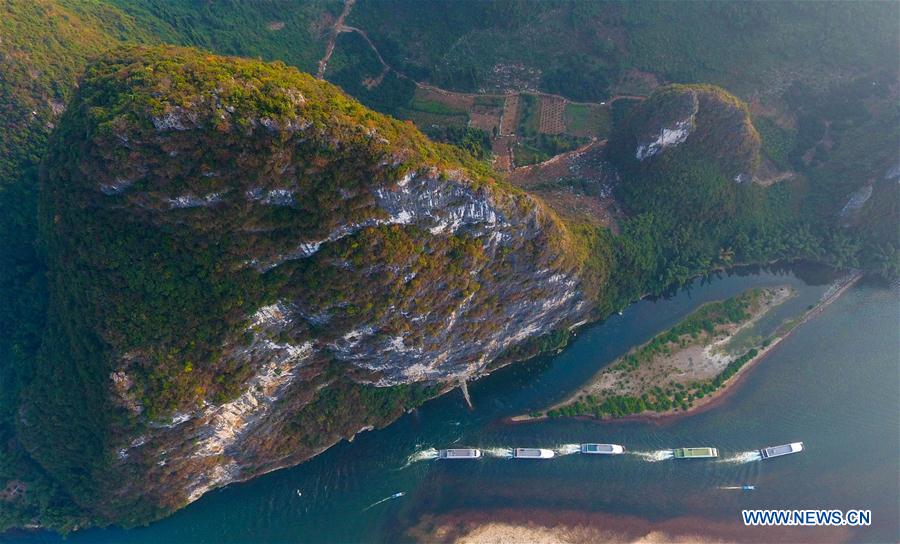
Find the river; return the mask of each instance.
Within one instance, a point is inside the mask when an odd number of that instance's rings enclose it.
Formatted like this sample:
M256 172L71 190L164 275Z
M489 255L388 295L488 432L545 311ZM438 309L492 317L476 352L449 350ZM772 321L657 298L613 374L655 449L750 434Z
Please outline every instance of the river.
M506 367L469 386L474 408L469 410L458 390L434 400L382 430L364 433L301 465L212 492L168 518L143 528L88 530L71 535L66 542L168 543L269 542L391 542L409 540L408 529L424 520L504 511L506 517L522 511L546 519L576 513L651 525L690 519L701 533L705 522L730 539L764 541L775 538L895 542L900 540L898 482L900 471L900 289L864 279L812 320L803 325L762 360L721 403L702 413L663 421L600 422L568 419L507 425L505 418L564 398L603 365L673 324L704 302L733 296L752 286L792 285L799 293L779 311L796 312L819 300L833 278L820 269L796 267L778 270L744 270L698 280L668 297L641 301L605 321L582 329L570 347L560 354ZM855 508L872 510L872 527L819 533L800 528L786 537L767 528L743 529L739 512L746 508ZM443 462L427 459L430 448L473 446L487 449L528 446L564 449L580 442L611 442L625 445L630 454L616 457L567 455L548 461L519 461L493 457L472 461ZM675 446L718 446L720 460L655 460ZM802 440L807 450L800 454L762 462L751 453L759 447ZM40 532L0 535L0 541L60 542L58 535ZM755 491L721 489L744 484L756 485Z

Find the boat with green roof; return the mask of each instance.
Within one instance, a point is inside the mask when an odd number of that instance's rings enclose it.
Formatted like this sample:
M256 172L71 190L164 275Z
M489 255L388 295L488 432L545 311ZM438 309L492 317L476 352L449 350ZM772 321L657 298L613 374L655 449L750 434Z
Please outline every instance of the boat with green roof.
M685 447L683 448L678 448L674 450L674 458L679 459L712 458L718 457L718 448L710 447Z

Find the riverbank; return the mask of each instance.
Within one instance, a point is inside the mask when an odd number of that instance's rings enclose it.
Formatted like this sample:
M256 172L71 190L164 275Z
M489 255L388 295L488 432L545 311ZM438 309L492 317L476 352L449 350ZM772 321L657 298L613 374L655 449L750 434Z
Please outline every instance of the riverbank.
M563 401L543 409L509 418L509 422L518 423L561 417L626 420L656 420L672 418L704 411L725 398L742 380L743 376L802 324L820 313L862 277L861 272L852 272L835 282L816 304L794 318L784 320L774 331L748 346L735 346L735 338L793 295L788 287L757 289L756 300L748 301L748 292L716 304L735 305L742 296L747 312L741 319L716 324L714 329L696 333L696 321L710 318L710 304L702 306L674 327L629 352L602 369L582 387ZM738 353L728 353L737 347L742 350Z
M747 528L727 521L685 516L661 520L653 520L631 515L619 515L602 512L530 509L524 510L501 509L488 511L453 511L441 516L424 518L406 533L415 541L445 544L513 544L523 542L546 544L576 544L597 542L646 544L681 543L705 544L754 541L814 542L841 542L850 540L852 532L845 527L785 527Z

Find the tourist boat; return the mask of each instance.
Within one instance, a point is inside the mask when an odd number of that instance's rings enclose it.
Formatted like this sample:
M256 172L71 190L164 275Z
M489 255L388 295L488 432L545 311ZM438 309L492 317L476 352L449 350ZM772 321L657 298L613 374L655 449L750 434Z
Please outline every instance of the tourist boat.
M482 457L482 452L480 449L470 448L453 448L449 449L444 449L438 451L438 459L477 459Z
M711 447L687 447L685 448L678 448L674 450L674 457L677 459L712 458L718 457L718 449Z
M513 451L514 458L531 459L546 459L553 458L555 454L552 450L548 449L534 448L515 448Z
M580 451L583 454L605 454L609 455L622 454L626 451L623 446L615 444L606 444L588 443L586 444L581 444Z
M759 450L761 457L765 459L787 455L803 451L803 443L799 442L763 448Z

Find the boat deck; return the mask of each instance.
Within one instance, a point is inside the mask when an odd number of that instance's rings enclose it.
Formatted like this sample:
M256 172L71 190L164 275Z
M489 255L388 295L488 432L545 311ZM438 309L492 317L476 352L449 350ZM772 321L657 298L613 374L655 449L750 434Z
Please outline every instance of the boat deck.
M803 445L801 441L796 443L793 443L769 447L763 448L760 451L761 455L765 458L777 457L799 452L803 450Z
M686 448L679 448L673 451L676 458L710 458L719 456L716 448L710 447L688 447Z
M479 449L469 448L456 448L452 449L439 450L439 458L444 459L476 459L481 457L482 453Z
M590 454L615 454L624 453L624 447L614 444L603 444L589 443L587 444L581 444L581 453Z
M540 448L514 448L514 458L537 459L546 459L554 457L554 451Z

